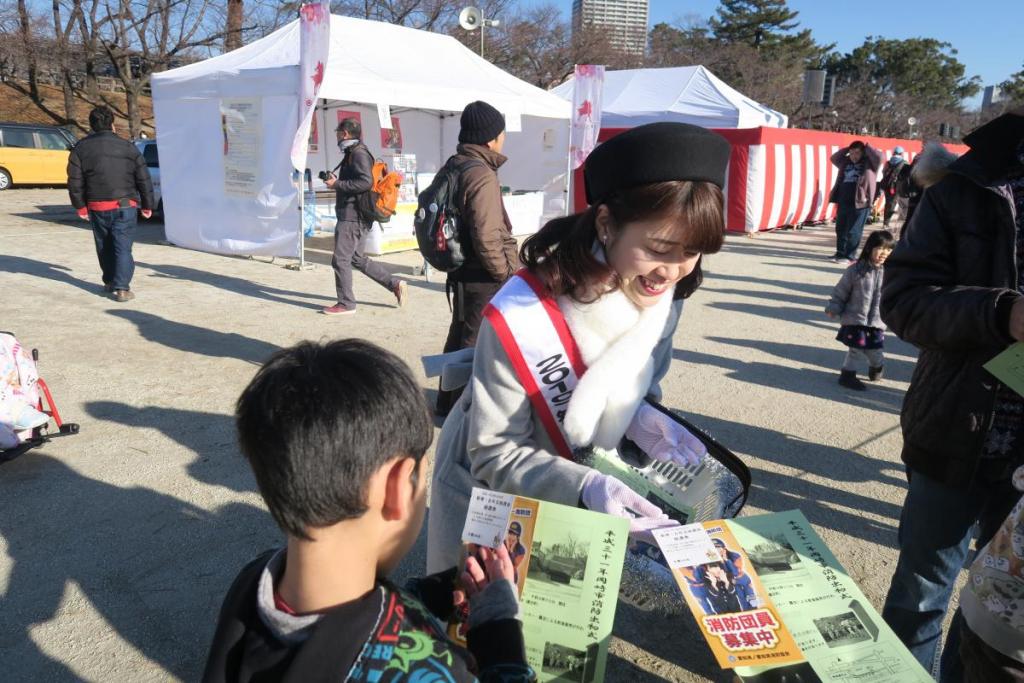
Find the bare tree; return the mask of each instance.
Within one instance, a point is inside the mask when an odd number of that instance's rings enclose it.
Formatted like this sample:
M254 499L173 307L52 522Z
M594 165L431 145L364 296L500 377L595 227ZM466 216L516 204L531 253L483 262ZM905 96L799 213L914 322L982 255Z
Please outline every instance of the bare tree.
M77 121L75 110L76 93L78 89L75 76L78 71L77 59L81 56L81 52L71 39L78 25L78 15L82 11L81 0L72 0L66 20L62 15L63 3L59 0L52 0L53 34L56 48L60 85L63 99L64 113L62 124L76 127L82 132L86 132L86 128Z
M19 23L19 34L27 67L29 90L29 95L33 101L37 103L41 101L38 85L38 62L37 47L34 39L32 18L28 9L26 0L17 0L17 8Z
M128 123L131 136L137 136L141 130L140 96L148 89L150 74L169 68L197 48L218 45L225 36L225 30L211 30L211 0L116 0L117 4L111 7L108 0L107 11L109 22L100 33L101 44L125 90Z

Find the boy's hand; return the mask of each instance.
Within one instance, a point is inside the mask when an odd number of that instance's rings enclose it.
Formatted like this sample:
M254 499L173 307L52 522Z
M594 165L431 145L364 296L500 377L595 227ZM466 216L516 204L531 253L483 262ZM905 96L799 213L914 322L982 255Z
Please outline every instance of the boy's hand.
M468 599L481 592L492 582L504 579L514 582L514 568L506 547L502 544L495 550L486 547L470 546L472 552L466 561L465 569L459 578Z

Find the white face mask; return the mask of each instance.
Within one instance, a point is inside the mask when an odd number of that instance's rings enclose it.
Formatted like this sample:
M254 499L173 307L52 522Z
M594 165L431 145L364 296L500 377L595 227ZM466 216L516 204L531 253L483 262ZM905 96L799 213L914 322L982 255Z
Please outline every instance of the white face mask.
M338 141L339 150L340 149L343 151L351 147L359 142L358 139L349 139L343 140Z

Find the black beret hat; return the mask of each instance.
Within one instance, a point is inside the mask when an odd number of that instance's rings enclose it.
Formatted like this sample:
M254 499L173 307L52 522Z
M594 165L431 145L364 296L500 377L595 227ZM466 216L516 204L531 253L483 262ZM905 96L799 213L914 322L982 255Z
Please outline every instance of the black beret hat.
M594 204L606 198L615 191L648 184L675 180L706 181L724 187L731 146L723 137L702 127L682 123L660 122L636 127L606 141L594 149L585 162L584 171L587 201Z
M496 109L484 101L475 101L465 106L460 119L460 126L459 143L483 145L497 138L505 128L505 121L503 115Z

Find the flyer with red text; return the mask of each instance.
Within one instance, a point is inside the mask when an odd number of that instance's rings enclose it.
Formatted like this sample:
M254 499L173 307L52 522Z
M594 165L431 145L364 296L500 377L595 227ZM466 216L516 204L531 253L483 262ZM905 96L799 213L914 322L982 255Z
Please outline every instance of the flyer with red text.
M800 663L804 658L793 637L782 620L744 551L724 522L713 521L657 530L653 534L702 632L721 668Z

